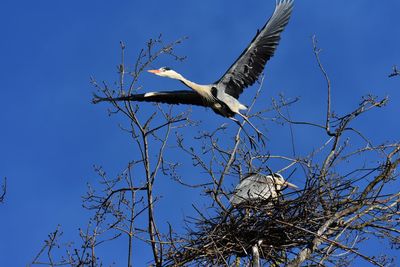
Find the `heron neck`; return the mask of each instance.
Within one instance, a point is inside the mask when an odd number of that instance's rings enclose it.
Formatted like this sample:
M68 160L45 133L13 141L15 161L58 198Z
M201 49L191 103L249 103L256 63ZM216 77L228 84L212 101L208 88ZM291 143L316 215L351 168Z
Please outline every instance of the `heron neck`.
M180 75L176 78L179 80L188 87L201 94L203 94L205 91L204 85L200 85L191 81L187 79L181 75L179 74Z

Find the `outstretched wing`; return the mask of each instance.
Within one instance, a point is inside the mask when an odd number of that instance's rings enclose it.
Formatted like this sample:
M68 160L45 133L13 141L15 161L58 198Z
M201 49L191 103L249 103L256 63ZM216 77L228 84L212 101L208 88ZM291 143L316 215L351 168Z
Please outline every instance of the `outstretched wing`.
M243 52L222 77L216 83L225 87L225 92L233 97L238 98L243 91L243 89L251 85L256 81L263 70L267 61L273 56L280 39L280 34L288 23L293 7L293 0L278 0L274 13L262 29L256 35L248 47Z
M143 94L134 94L132 95L113 98L103 98L95 95L93 101L95 103L106 101L128 101L151 102L155 102L171 104L186 104L191 105L206 106L205 102L201 96L197 93L193 91L183 90L177 91L170 91L150 92Z

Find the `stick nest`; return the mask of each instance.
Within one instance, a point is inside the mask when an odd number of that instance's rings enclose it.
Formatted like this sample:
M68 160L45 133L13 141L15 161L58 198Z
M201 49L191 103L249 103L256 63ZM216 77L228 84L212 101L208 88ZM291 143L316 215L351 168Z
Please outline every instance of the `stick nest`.
M326 221L320 201L314 191L310 189L304 191L295 198L293 193L277 199L271 199L243 202L238 206L232 207L227 211L221 211L214 218L207 218L201 213L202 219L192 222L193 229L189 229L187 237L183 240L181 239L172 246L164 261L167 266L180 266L189 263L196 263L202 265L209 265L226 264L236 258L252 256L252 247L257 246L261 258L271 263L280 263L287 258L288 252L294 249L302 248L315 238L315 234Z

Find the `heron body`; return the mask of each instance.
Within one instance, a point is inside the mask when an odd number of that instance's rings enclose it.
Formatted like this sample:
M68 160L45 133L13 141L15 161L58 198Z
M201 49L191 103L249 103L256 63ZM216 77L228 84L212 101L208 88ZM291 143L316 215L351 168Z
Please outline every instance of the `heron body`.
M175 71L167 67L163 67L157 70L150 70L148 71L160 76L179 80L194 91L175 91L153 92L144 94L144 97L148 99L152 97L154 102L162 102L163 100L167 103L167 99L169 96L174 97L179 95L185 98L185 100L192 100L189 104L205 106L212 108L214 112L225 117L232 117L240 112L238 111L247 109L247 107L239 102L236 98L224 92L224 86L218 83L206 85L197 84L187 79ZM181 104L181 99L171 98L170 101L175 101L175 104ZM155 97L156 97L160 97L155 101Z
M231 119L238 123L234 116L239 115L255 129L260 136L261 132L257 130L245 116L239 112L248 108L237 100L243 90L255 83L264 69L267 62L274 54L280 40L280 36L289 21L293 6L293 0L278 0L274 12L262 29L257 31L257 33L246 49L242 53L219 80L211 84L205 85L201 85L193 82L187 79L177 72L167 67L151 70L148 72L161 76L179 80L194 91L183 90L173 91L163 91L132 95L113 98L106 98L96 97L94 100L95 103L102 101L135 101L158 102L172 104L185 104L209 107L216 113L220 115Z
M298 187L284 180L284 178L279 174L275 173L271 175L255 174L250 174L243 178L240 182L236 187L230 201L234 205L238 205L246 201L276 199L279 195L281 190L285 189L287 187L296 188Z

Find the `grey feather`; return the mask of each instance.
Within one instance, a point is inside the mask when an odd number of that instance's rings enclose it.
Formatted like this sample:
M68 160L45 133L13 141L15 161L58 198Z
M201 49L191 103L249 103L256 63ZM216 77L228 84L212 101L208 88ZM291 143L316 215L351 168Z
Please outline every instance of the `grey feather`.
M175 91L168 91L150 92L143 94L136 94L114 98L110 100L117 101L129 101L150 102L155 102L171 104L183 104L203 106L208 106L205 101L197 92L185 90L179 90ZM102 99L98 97L96 98L103 101L108 99Z
M293 7L293 0L280 0L277 4L274 13L265 25L256 35L248 47L243 52L222 77L216 83L220 88L223 87L226 93L236 98L243 92L243 89L254 84L262 72L267 61L273 56L280 39L280 35L288 23Z
M276 198L281 190L282 186L285 182L282 177L282 176L278 174L274 174L274 176L269 175L257 174L250 174L240 181L240 182L236 187L230 201L233 205L237 205L242 203L246 201L255 200L263 200Z

